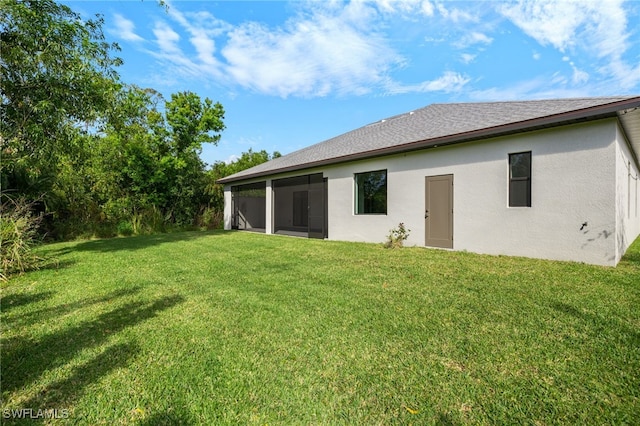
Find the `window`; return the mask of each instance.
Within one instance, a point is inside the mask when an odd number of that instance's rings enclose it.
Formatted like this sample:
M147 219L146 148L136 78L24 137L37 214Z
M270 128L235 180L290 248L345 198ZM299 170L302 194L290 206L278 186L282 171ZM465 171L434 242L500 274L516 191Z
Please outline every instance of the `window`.
M509 207L531 207L531 152L509 154Z
M387 214L387 170L382 170L364 173L355 174L355 214Z

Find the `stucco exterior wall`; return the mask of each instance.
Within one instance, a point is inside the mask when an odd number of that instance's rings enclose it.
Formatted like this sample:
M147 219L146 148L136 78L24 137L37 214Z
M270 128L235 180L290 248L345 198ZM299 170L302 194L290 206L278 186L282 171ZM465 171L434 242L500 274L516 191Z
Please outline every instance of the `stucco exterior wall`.
M628 144L620 128L618 127L616 141L616 215L617 221L616 244L616 263L621 258L626 250L640 234L640 172L632 155Z
M406 245L425 245L424 194L425 176L454 174L454 249L490 254L518 255L539 258L580 261L613 266L617 261L615 237L615 156L616 120L604 120L593 123L569 126L507 137L340 165L324 170L328 179L329 239L374 242L383 242L389 231L402 221L412 231ZM387 168L388 215L355 215L353 174ZM532 207L508 208L508 153L532 151Z
M640 217L623 217L622 210L628 203L626 196L627 165L630 154L615 118L498 138L299 171L270 177L279 178L322 172L328 180L328 239L382 243L392 228L402 221L411 232L406 245L425 246L425 177L452 174L454 183L453 250L466 250L478 253L576 261L602 265L614 266L640 231ZM387 215L358 215L354 213L355 197L354 174L387 169ZM532 152L532 207L508 207L509 153ZM273 207L268 189L267 200L267 234L272 229ZM632 181L636 205L640 202L637 181ZM225 204L225 228L231 214ZM225 202L231 201L226 190Z

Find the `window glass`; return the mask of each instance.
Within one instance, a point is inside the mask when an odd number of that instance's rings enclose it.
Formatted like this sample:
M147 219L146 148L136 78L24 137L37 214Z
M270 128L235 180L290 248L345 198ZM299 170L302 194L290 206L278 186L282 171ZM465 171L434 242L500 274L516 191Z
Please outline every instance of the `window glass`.
M521 153L509 154L509 207L531 207L531 152L525 152Z
M356 214L387 214L387 170L355 174L355 180L356 193L355 200L355 210Z
M511 178L529 178L531 169L531 152L525 153L510 154L510 162Z

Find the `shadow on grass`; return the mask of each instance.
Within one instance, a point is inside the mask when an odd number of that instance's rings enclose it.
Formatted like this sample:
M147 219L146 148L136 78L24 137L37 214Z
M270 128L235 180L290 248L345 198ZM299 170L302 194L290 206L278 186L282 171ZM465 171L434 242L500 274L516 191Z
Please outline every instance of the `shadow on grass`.
M32 264L20 271L14 271L8 274L8 278L9 282L13 279L27 273L44 270L56 270L68 267L73 265L78 262L70 260L61 261L48 255L46 257L39 259Z
M21 315L9 316L3 319L4 322L12 326L25 325L30 325L42 321L42 318L51 318L55 316L59 316L93 305L111 302L119 298L136 294L141 290L140 286L117 290L103 296L88 298L78 301L70 303L66 303L61 305L31 311ZM46 295L42 299L52 296L53 292L38 293ZM4 299L3 301L3 311L4 309Z
M595 325L594 327L590 327L591 332L601 335L606 335L613 336L614 334L618 334L629 342L630 348L640 347L640 333L630 328L625 325L613 320L608 320L597 315L586 313L566 303L557 302L550 305L552 308L563 313L574 317L587 323Z
M129 362L139 351L139 345L132 343L120 343L109 346L101 353L89 361L74 368L68 377L54 382L41 389L39 393L22 404L22 406L34 409L41 407L59 407L59 409L70 409L82 395L85 388L113 370L127 366ZM71 410L68 417L73 421L74 414Z
M144 304L140 302L132 302L102 314L93 319L64 330L47 335L37 340L22 338L9 339L2 342L2 365L1 378L3 395L27 386L38 379L45 372L62 366L72 360L77 354L85 349L100 346L111 336L127 327L132 326L155 316L160 312L179 304L185 300L181 295L175 295ZM90 370L87 374L94 375ZM95 373L95 378L100 377Z
M37 270L57 270L67 268L77 264L76 260L65 260L61 261L56 259L52 259L37 268Z
M442 426L455 426L459 424L459 423L453 420L449 414L445 413L439 413L438 416L437 423L435 424Z
M640 250L635 250L633 251L627 252L622 258L620 263L623 264L629 264L629 265L640 269Z
M73 251L86 252L84 251L99 252L132 251L163 244L185 241L190 241L211 236L224 236L229 234L229 231L194 231L170 233L106 239L86 241L78 244L73 247L63 249L56 255L66 254Z
M41 301L49 298L55 293L51 291L44 292L31 294L11 294L7 296L2 296L0 299L0 312L5 313L9 311L13 308Z
M625 264L640 269L640 235L628 248L626 252L622 258L618 266Z

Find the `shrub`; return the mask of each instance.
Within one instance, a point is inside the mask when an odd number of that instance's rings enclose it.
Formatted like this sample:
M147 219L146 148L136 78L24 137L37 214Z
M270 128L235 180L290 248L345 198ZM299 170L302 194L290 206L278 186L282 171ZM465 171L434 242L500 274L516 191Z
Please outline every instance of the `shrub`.
M196 221L199 228L211 230L212 229L220 229L223 227L224 217L223 212L211 207L206 207L198 217Z
M404 223L400 222L397 228L391 229L389 235L387 236L387 240L384 245L387 248L398 248L403 247L403 243L409 236L410 230L405 227Z
M130 236L134 234L134 228L131 222L123 220L119 222L117 228L117 232L119 235L126 236Z
M154 206L141 210L130 215L122 216L115 229L115 232L119 235L123 236L140 235L148 235L156 233L167 232L167 225L160 211Z
M134 213L131 218L131 222L133 230L133 234L138 235L146 235L166 232L168 227L168 219L164 217L160 210L156 206L152 206L137 213Z
M34 213L34 203L22 198L14 200L5 196L0 204L0 280L6 280L13 274L36 268L42 259L35 255L32 250L38 242L38 229L43 217Z

